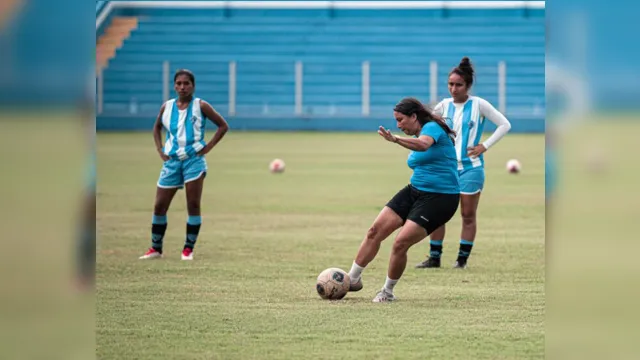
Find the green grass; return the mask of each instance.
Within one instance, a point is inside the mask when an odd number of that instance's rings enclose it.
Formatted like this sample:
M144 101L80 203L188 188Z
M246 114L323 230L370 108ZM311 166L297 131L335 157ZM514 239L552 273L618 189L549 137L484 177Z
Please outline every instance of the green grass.
M336 302L322 301L315 292L315 278L323 269L336 266L348 271L364 234L382 207L409 180L410 171L406 166L407 151L380 139L377 134L278 133L230 133L207 157L209 168L203 198L203 223L193 263L179 260L184 238L186 211L184 193L179 191L169 212L164 260L142 261L136 259L150 246L150 221L161 161L154 150L151 134L98 134L98 277L96 327L97 356L101 359L303 359L312 358L383 359L512 359L544 357L544 259L544 136L509 135L486 155L487 179L479 210L479 231L468 269L462 271L449 268L457 254L460 226L459 214L450 222L443 258L444 268L430 271L413 269L428 251L428 243L422 242L410 250L408 268L396 288L397 303L375 304L370 302L384 282L392 238L384 242L377 257L363 273L364 290ZM278 156L286 161L286 172L275 176L267 171L268 162ZM523 163L523 172L516 176L504 172L504 163L513 156Z

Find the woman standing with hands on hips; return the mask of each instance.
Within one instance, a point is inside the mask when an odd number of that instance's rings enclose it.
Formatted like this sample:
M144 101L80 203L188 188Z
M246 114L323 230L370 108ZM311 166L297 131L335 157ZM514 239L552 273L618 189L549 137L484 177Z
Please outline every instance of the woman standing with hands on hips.
M201 227L201 212L200 205L204 181L207 171L205 156L223 137L228 130L228 124L220 114L207 102L194 96L195 84L195 76L191 71L183 69L176 72L174 78L174 88L179 96L166 102L162 105L156 120L153 133L158 154L164 162L157 184L156 197L152 222L151 248L139 259L151 259L163 257L163 241L167 226L166 214L177 190L185 187L188 213L185 241L181 256L182 260L192 260L194 247ZM207 144L204 139L206 118L210 120L219 128ZM167 133L166 142L162 143L161 138L163 127Z
M474 81L474 69L468 57L463 57L459 65L450 72L448 80L448 87L451 97L443 100L434 108L434 112L446 118L452 128L457 133L455 150L457 158L457 168L460 180L460 204L462 220L462 227L458 257L453 267L465 269L473 247L477 228L476 215L481 192L483 190L485 178L483 154L509 132L511 125L507 119L487 101L479 97L468 95ZM442 226L430 235L430 256L424 261L415 267L419 268L439 268L446 228ZM498 126L488 140L480 142L486 118Z

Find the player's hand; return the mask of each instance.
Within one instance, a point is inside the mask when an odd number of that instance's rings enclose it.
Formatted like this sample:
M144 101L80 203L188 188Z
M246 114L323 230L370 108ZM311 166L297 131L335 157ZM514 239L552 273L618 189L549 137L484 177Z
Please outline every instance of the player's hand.
M203 156L207 154L211 149L208 145L206 146L198 152L197 153L198 156Z
M483 153L487 150L483 144L479 144L479 145L472 147L468 147L467 150L468 151L467 155L470 157L477 157Z
M164 153L161 149L158 149L158 153L162 160L165 161L169 160L171 158L165 154Z
M385 127L380 126L378 132L385 140L392 142L397 142L397 137L390 132L389 130L384 128Z

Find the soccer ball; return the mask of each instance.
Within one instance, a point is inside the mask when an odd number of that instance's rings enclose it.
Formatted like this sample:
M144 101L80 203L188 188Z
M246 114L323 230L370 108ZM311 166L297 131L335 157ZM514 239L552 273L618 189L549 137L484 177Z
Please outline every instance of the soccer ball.
M333 300L338 300L343 298L347 293L350 287L350 277L346 272L338 268L328 268L320 273L317 279L316 286L316 291L322 299Z
M283 160L279 159L274 159L269 165L269 170L273 173L282 173L285 169L285 164Z
M507 162L506 167L507 171L510 173L516 174L520 172L521 168L520 162L519 161L515 159L512 159Z

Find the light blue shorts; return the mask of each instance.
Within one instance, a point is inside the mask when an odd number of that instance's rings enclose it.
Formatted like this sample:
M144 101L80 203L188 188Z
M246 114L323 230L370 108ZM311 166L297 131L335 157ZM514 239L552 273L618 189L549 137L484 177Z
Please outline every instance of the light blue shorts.
M202 176L205 176L207 171L207 166L205 158L200 156L195 156L182 161L177 159L170 159L164 162L157 185L159 188L183 188L184 184L198 179Z
M460 193L466 195L472 195L481 192L483 188L485 180L485 173L484 168L481 166L475 168L467 169L459 171Z

